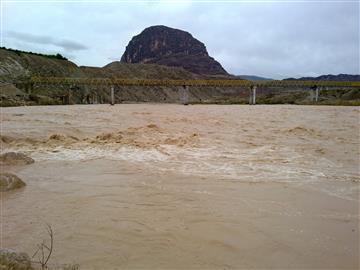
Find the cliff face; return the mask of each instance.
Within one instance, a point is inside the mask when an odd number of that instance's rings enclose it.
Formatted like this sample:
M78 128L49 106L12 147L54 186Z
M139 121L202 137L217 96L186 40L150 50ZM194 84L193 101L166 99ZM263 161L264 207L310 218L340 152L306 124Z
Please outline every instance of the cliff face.
M121 58L121 62L130 63L151 63L169 66L181 67L193 73L208 75L227 75L227 73L219 63L211 57L209 55L204 44L193 37L190 33L180 30L164 26L152 26L144 30L138 35L132 38Z

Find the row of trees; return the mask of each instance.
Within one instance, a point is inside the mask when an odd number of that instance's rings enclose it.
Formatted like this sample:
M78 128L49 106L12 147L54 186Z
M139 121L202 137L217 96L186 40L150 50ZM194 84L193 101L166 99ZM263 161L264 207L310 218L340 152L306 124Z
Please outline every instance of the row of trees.
M12 49L4 47L0 47L0 49L2 49L13 52L19 55L23 53L28 54L41 56L49 58L52 58L62 60L68 60L67 58L58 53L53 55L49 54L45 54L30 52L14 49Z

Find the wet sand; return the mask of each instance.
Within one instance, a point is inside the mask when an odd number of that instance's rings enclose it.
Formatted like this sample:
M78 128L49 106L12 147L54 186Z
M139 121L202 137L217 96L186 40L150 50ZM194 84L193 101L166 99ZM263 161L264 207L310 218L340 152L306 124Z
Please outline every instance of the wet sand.
M344 269L359 269L359 198L360 184L359 161L359 125L360 109L356 107L300 106L229 106L203 105L195 106L140 104L121 105L87 105L2 108L2 152L21 151L34 159L35 163L22 166L2 166L2 170L15 173L27 183L26 188L2 194L2 247L33 253L37 245L46 235L44 222L51 224L55 233L55 250L50 262L54 267L66 263L79 263L82 269L127 269L131 268L154 269L214 269L267 268L297 269L301 268Z

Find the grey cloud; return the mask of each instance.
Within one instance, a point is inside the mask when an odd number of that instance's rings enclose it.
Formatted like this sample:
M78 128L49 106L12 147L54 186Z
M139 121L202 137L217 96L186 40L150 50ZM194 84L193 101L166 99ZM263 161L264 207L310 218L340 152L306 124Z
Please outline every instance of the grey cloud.
M119 60L132 36L139 34L145 27L161 24L187 31L205 44L210 55L220 62L227 71L233 74L251 74L274 78L295 77L333 73L359 73L359 2L320 2L316 1L280 3L273 2L265 3L252 3L248 0L241 3L223 3L219 1L212 3L198 3L188 0L183 3L162 0L162 1L138 3L108 3L48 5L39 4L36 9L28 9L24 4L5 6L6 30L12 30L12 37L4 40L7 47L15 46L15 41L23 41L22 50L27 46L38 47L41 51L53 49L51 45L60 47L74 55L78 65L103 66L114 60ZM51 38L53 32L59 36L66 36L73 40L80 40L84 44L91 44L91 48L85 50L83 45L76 42ZM41 37L22 33L42 33ZM52 21L48 26L44 28L44 22ZM16 19L22 17L21 21Z
M38 44L53 45L62 48L63 50L71 52L76 51L84 50L88 49L88 47L84 45L74 41L63 39L58 39L48 36L37 35L12 31L8 31L6 36L15 39L25 42Z
M67 40L62 40L55 43L54 44L60 47L61 47L66 50L71 51L85 50L89 48L88 47L84 45L73 41Z
M311 3L294 4L252 5L242 5L231 9L220 5L215 12L211 10L204 11L200 18L212 18L212 20L200 22L195 26L196 32L200 34L200 38L207 44L209 51L229 72L237 74L242 73L247 73L280 78L291 76L301 76L305 74L318 75L330 73L359 73L359 18L358 3L346 3L348 4L334 3L317 4ZM207 32L202 31L207 24ZM197 10L201 14L202 10Z

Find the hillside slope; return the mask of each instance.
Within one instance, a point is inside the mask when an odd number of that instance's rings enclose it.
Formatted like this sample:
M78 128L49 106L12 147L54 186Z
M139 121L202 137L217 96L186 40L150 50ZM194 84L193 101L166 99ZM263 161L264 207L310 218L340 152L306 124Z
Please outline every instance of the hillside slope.
M0 49L0 80L10 82L16 79L39 75L44 76L70 76L78 69L77 65L71 62L66 60L62 60L26 53L16 53L10 50Z
M60 85L37 85L29 93L29 89L23 89L17 82L26 82L33 76L44 76L86 78L111 78L150 79L191 79L208 78L208 76L204 76L192 73L180 67L170 67L153 64L130 64L117 61L109 64L103 67L94 67L78 66L70 61L51 58L25 53L16 53L10 50L0 49L0 106L47 104L59 104L78 103L82 104L95 103L108 103L110 99L110 90L108 86ZM115 87L115 94L116 102L179 102L181 93L177 87ZM224 95L236 95L233 89L199 88L192 88L189 94L190 101L198 102L202 100L210 100L214 98L218 98ZM71 91L71 97L68 96Z
M26 80L32 76L42 76L46 77L50 76L57 77L105 77L134 78L144 79L148 78L157 79L188 79L200 77L181 68L173 67L169 67L152 64L132 64L122 63L118 61L110 63L102 68L96 67L77 66L76 64L70 61L50 58L42 56L25 53L20 53L18 54L8 50L0 49L0 80L8 82L13 82L20 79Z

